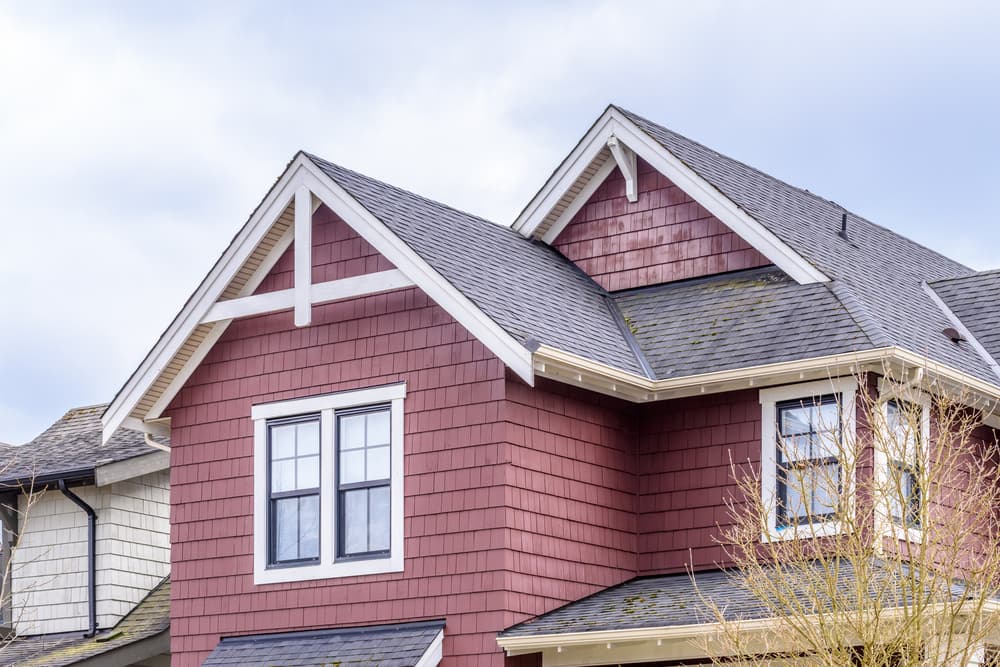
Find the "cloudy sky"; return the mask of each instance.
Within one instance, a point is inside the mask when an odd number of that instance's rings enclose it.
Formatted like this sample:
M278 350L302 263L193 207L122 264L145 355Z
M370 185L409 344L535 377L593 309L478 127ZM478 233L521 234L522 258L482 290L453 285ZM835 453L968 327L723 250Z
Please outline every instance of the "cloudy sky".
M71 406L110 401L296 150L301 147L363 172L507 224L608 103L613 101L945 252L977 269L1000 266L1000 219L995 205L1000 166L1000 12L994 3L837 3L643 2L496 3L497 8L428 3L287 3L183 3L14 3L0 0L0 439L17 444L31 438Z

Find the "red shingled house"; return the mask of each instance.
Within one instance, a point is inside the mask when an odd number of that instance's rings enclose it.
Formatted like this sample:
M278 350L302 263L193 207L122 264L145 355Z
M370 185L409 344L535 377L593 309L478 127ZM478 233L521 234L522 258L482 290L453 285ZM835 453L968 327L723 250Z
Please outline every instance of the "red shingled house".
M999 274L978 273L801 189L797 189L613 105L603 113L510 227L496 225L301 152L297 154L103 416L106 434L122 426L171 435L172 665L318 664L360 656L380 665L591 665L693 658L682 631L656 632L698 623L680 604L645 615L639 624L592 602L654 585L682 594L685 566L711 571L724 559L712 535L727 518L722 498L731 483L728 457L757 461L774 489L774 418L783 401L837 396L844 429L856 428L850 407L858 368L919 368L987 397L1000 398ZM961 343L941 334L949 327L961 332Z

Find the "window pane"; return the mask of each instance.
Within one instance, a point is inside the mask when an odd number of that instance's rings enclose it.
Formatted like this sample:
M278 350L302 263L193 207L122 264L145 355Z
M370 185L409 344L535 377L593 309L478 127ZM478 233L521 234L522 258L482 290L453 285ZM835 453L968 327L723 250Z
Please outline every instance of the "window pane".
M271 460L295 457L295 438L296 424L285 424L270 427L271 442Z
M343 551L346 555L364 553L368 551L367 537L368 525L368 489L359 489L343 492L343 532L344 540Z
M298 498L287 498L274 501L275 510L274 515L274 559L279 562L283 561L294 560L298 558Z
M358 482L365 481L365 449L344 451L340 455L340 484L348 484Z
M369 551L384 551L390 548L390 486L383 486L370 489L369 538Z
M807 480L810 486L812 501L811 509L813 517L819 517L833 513L837 510L840 482L840 468L838 464L833 463L812 467L810 476Z
M799 434L805 434L810 432L809 407L783 407L780 413L780 431L781 435L787 436Z
M794 436L786 436L782 438L779 444L779 451L780 455L779 460L792 462L796 461L807 460L811 457L811 439L809 435L796 435Z
M803 486L803 482L801 478L801 470L797 469L785 470L785 495L784 514L786 518L785 524L794 525L800 523L799 519L807 517L806 506L802 497Z
M297 489L310 489L319 487L319 456L305 456L297 458Z
M296 464L295 459L289 459L272 463L271 472L271 484L272 492L277 493L295 489L295 476Z
M299 558L318 558L319 554L319 499L318 494L299 498Z
M359 448L365 446L365 428L366 418L365 414L342 416L339 421L340 425L340 437L339 446L341 450Z
M813 427L816 432L825 431L835 433L839 433L840 427L840 406L835 402L823 404L814 408L813 417Z
M367 442L368 446L389 444L390 440L390 413L388 409L368 414L368 424Z
M367 471L366 480L371 481L386 479L390 478L390 447L386 446L368 448L367 453Z
M315 454L319 454L319 420L315 420L297 424L297 453L299 456Z

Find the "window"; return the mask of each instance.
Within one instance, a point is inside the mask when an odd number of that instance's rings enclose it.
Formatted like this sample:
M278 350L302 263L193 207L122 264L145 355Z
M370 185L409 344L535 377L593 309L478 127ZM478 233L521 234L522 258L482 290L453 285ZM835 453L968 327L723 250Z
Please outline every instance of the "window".
M253 406L255 491L254 506L254 582L260 584L403 571L403 403L406 385L398 384Z
M829 395L781 402L776 405L777 416L776 477L777 491L776 524L779 528L833 518L836 513L842 485L839 445L842 437L841 415L838 395Z
M921 449L920 424L921 407L911 404L904 404L895 399L886 402L886 422L888 433L887 471L888 475L888 499L890 510L890 516L895 523L909 527L919 527L920 521L921 495L919 485L919 460L917 454Z
M857 384L852 377L761 389L762 421L761 477L763 498L768 509L767 524L761 540L787 539L799 536L817 536L839 532L838 512L843 511L850 497L851 481L845 477L844 471L853 469L853 462L842 457L853 457L854 429L854 401Z
M917 541L921 539L921 520L925 495L920 483L927 473L925 466L930 433L930 400L928 396L916 390L896 386L883 380L880 384L880 394L884 397L881 432L876 440L876 466L880 491L883 499L879 503L879 519L882 525L882 532L888 536ZM899 528L905 529L901 534Z

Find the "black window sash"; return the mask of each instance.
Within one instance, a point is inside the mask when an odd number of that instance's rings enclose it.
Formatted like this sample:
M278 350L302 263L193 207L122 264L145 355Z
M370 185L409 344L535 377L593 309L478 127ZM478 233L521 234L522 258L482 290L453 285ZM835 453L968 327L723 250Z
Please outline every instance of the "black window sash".
M392 448L397 445L392 440L392 413L391 404L381 404L353 409L337 411L335 429L336 491L337 509L337 535L336 556L339 561L364 560L389 557L393 546L391 526L392 506L391 481L392 459ZM373 413L384 411L389 412L389 456L390 478L371 480L342 484L340 467L341 437L340 418L355 415ZM389 487L388 519L390 528L389 548L382 550L346 553L346 527L347 521L345 496L348 491L360 489L372 489L382 487ZM366 499L368 507L366 530L370 530L371 518L371 495L369 491ZM367 468L367 440L364 448ZM370 533L368 539L370 543Z
M776 469L775 474L777 495L776 520L776 527L780 528L807 524L817 521L827 521L835 517L839 509L839 500L843 493L843 477L839 459L835 456L805 459L788 462L784 460L782 449L782 439L786 437L782 432L781 419L782 410L788 408L806 408L832 404L838 404L837 440L842 442L843 434L843 407L839 404L840 394L831 394L811 398L797 399L779 402L775 405L776 451L775 459ZM838 464L837 507L823 514L813 514L811 509L815 492L808 500L803 496L803 503L808 502L809 511L806 516L789 516L787 504L788 500L788 472L792 469L804 470L808 468L822 468L831 464ZM810 423L810 430L807 435L816 435Z
M292 417L268 420L266 424L267 428L267 467L268 521L268 567L293 566L319 562L322 549L322 511L319 487L279 492L272 492L272 427L316 421L318 425L320 440L318 450L319 463L322 471L323 460L322 443L322 426L319 414L311 414ZM315 557L277 560L277 501L288 498L301 498L313 496L317 497L319 519L318 524L317 542L320 554ZM301 511L297 511L297 523L296 540L301 534ZM301 551L301 543L296 550ZM298 458L296 441L296 459Z

